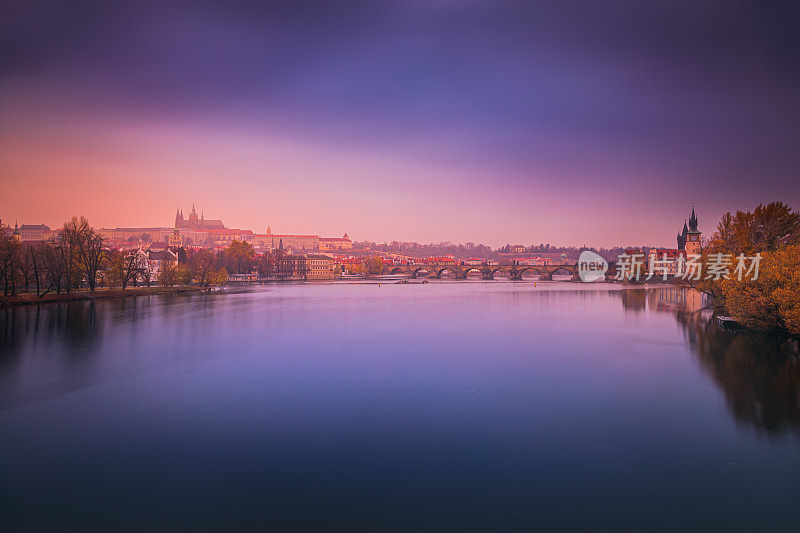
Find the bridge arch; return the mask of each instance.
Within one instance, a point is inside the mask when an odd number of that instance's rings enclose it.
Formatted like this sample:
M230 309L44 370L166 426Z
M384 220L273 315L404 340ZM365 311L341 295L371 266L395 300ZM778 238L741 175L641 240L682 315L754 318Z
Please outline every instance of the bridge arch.
M430 267L424 266L419 266L417 267L412 267L411 272L411 277L414 278L418 277L421 271L424 271L429 277L432 273L436 273Z
M523 266L518 270L518 274L521 278L525 273L533 273L541 277L546 274L545 270L539 267L533 266Z
M437 278L441 278L443 273L450 272L457 280L460 276L460 272L457 267L446 266L441 268L437 269L435 275Z
M493 267L491 271L492 279L499 273L503 273L508 279L513 279L513 274L509 266L503 265L504 266Z

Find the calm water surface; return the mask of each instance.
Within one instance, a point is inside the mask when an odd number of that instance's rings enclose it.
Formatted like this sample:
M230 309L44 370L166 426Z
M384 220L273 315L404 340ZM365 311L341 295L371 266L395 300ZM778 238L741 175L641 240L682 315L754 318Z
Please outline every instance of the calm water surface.
M649 290L566 283L434 282L425 285L329 284L281 285L209 295L166 296L0 310L0 531L213 531L228 530L465 531L602 530L625 531L800 531L800 368L796 342L719 331L698 313L675 312L683 298L668 289Z

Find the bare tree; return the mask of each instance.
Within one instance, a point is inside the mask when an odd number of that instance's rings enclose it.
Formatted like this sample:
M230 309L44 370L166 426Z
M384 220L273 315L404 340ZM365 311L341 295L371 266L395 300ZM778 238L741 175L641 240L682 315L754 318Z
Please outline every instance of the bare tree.
M149 272L145 255L142 251L137 249L132 251L124 257L122 276L122 287L124 290L131 281L135 287L139 277L143 277L144 271Z
M92 292L95 290L97 274L103 262L105 254L103 247L103 240L102 236L89 227L87 222L85 229L79 242L80 255L89 287ZM80 219L85 222L84 218Z
M88 221L83 217L73 217L70 221L66 222L59 233L61 247L64 264L66 292L70 294L74 285L78 285L82 277L81 266L80 262L81 258L81 247L84 240L89 229Z
M4 295L16 295L17 287L17 271L19 267L19 261L21 250L21 245L17 240L7 234L2 228L2 222L0 219L0 278L3 283L3 291Z
M275 260L274 256L270 252L266 251L258 258L257 267L259 276L264 277L269 277L273 275L275 271Z
M40 296L40 297L54 289L58 295L62 290L65 276L64 267L63 251L59 240L55 238L51 238L44 243L41 248L42 268L46 276L48 283L48 287Z
M18 270L22 278L23 290L27 292L33 282L34 271L30 253L29 250L32 250L32 245L28 243L23 243L20 248L19 257L17 263Z
M27 249L30 264L35 284L37 298L40 295L41 291L41 280L42 272L40 268L41 245L30 245Z

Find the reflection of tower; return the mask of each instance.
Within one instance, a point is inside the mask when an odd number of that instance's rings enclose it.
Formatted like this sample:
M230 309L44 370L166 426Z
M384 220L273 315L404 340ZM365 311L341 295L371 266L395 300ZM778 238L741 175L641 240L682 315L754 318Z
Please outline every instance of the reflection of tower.
M687 255L697 254L701 254L701 237L702 235L698 227L698 220L695 213L694 205L693 205L691 214L688 225L688 231L686 234L685 246Z

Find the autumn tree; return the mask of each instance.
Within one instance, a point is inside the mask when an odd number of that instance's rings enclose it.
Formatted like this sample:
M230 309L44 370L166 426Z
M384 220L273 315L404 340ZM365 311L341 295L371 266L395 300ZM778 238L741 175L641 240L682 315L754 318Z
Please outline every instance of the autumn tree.
M780 202L774 202L766 205L761 204L752 212L746 212L738 211L734 216L729 212L724 215L718 224L716 231L712 236L706 247L710 252L722 252L737 255L741 253L752 255L758 252L774 251L781 246L800 244L800 213L795 212L787 205Z
M206 285L222 285L226 283L228 279L228 273L225 267L222 267L211 270L207 276Z
M177 270L175 265L168 261L163 261L160 265L158 271L158 280L163 286L168 287L175 285L177 278Z
M219 258L220 266L225 267L227 271L236 274L241 274L248 273L253 269L255 253L252 244L242 241L233 240L227 248L220 253Z
M212 251L205 249L190 249L187 255L188 265L193 278L198 280L198 283L202 286L207 286L209 274L214 270L215 260L215 256Z
M724 299L726 310L739 322L754 329L763 330L782 330L796 335L800 334L800 245L780 246L777 250L763 252L759 267L758 277L755 279L744 277L740 280L736 276L718 281Z
M364 266L366 275L379 275L383 273L384 267L384 262L382 256L371 256L364 259Z
M183 285L187 285L191 284L192 278L192 274L188 264L183 263L179 263L175 268L175 275L176 283Z
M724 254L735 268L740 255L751 259L760 253L758 276L731 272L718 279L710 279L704 273L699 280L688 281L690 285L714 297L714 305L725 310L740 322L754 329L787 331L794 334L800 334L800 214L781 202L774 202L767 205L760 205L752 212L725 213L703 252L702 264L707 265L712 254Z

